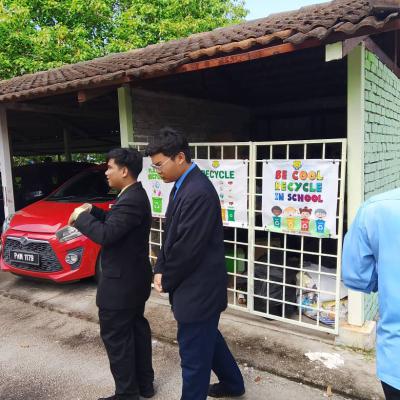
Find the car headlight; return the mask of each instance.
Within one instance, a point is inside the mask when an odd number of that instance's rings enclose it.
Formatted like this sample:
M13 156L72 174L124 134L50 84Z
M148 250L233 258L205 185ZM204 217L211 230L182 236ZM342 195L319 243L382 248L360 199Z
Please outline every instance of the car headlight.
M55 233L56 237L61 243L69 241L78 237L82 235L80 231L75 228L70 226L66 226Z
M15 214L11 214L9 215L5 218L5 219L3 223L2 231L3 233L9 228L11 221Z

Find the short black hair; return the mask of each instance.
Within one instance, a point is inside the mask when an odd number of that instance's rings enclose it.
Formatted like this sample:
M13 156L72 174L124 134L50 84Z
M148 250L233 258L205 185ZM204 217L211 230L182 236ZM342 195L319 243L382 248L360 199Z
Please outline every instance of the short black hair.
M107 163L111 159L113 159L115 163L120 167L126 167L132 176L133 178L137 179L143 167L143 156L138 150L129 148L116 148L109 151L107 155Z
M168 157L175 158L180 152L184 153L187 162L191 162L191 154L188 142L185 136L179 133L173 129L167 127L160 130L158 134L150 138L149 143L145 151L147 156L152 156L156 154L161 153Z

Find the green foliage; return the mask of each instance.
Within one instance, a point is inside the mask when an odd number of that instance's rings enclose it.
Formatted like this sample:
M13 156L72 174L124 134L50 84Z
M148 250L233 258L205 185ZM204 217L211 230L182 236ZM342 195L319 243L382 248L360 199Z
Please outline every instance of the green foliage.
M13 156L13 167L23 166L23 165L40 163L45 162L53 161L54 162L59 161L57 157L58 156L52 156L48 155L50 156L29 156L31 157L25 156Z
M72 154L72 161L85 162L89 162L98 164L105 163L106 161L106 154L102 153L76 153ZM62 159L61 157L61 161L64 161L63 157Z
M112 52L119 52L160 42L184 37L196 33L239 22L247 15L243 0L0 0L0 80L23 74L52 68L68 63L73 63L102 56Z
M13 166L20 166L28 164L32 164L46 162L51 162L67 161L65 155L56 156L58 155L38 155L34 156L13 156ZM75 153L71 155L71 161L84 162L89 162L99 164L106 162L106 154L100 153Z

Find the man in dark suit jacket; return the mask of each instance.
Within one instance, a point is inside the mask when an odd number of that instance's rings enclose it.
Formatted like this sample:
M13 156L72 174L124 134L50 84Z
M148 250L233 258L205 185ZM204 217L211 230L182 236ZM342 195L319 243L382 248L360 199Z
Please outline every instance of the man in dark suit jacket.
M109 358L111 371L115 381L115 395L105 398L109 400L123 399L130 400L138 400L140 395L147 398L154 396L153 379L151 333L149 324L144 315L145 303L151 292L152 269L149 260L149 249L148 242L151 223L151 208L146 192L137 178L142 169L143 161L140 153L132 149L114 149L108 155L108 165L106 176L110 187L121 190L117 200L109 212L88 204L78 207L71 216L70 221L78 230L95 242L102 246L101 255L102 276L99 283L96 302L99 309L100 331Z
M224 339L218 329L220 314L227 308L227 274L224 255L223 230L220 203L217 193L211 182L191 160L188 142L184 137L170 129L164 129L158 136L154 137L148 146L146 152L152 159L153 166L165 182L176 182L171 193L166 216L164 240L155 268L154 284L157 291L169 293L173 312L178 324L178 341L181 359L183 383L181 400L205 400L208 395L212 397L238 397L245 393L242 375ZM211 369L216 373L220 383L209 386Z

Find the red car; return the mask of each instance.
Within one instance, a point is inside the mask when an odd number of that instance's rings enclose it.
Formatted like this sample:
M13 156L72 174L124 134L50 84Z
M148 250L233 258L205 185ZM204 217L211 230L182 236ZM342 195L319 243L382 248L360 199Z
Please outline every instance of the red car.
M46 198L24 208L6 219L3 226L1 257L0 265L2 270L23 276L47 279L57 282L73 281L92 276L97 276L102 272L99 263L99 253L100 247L74 228L67 225L68 219L74 208L86 202L90 202L104 209L109 209L115 200L117 194L108 187L105 175L106 166L97 166L88 169L72 178Z

